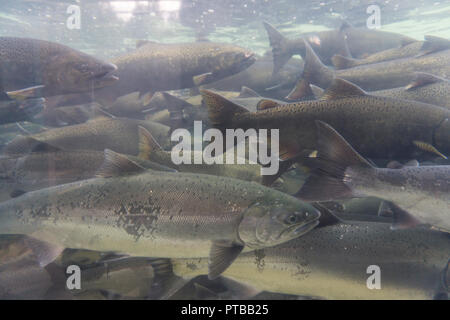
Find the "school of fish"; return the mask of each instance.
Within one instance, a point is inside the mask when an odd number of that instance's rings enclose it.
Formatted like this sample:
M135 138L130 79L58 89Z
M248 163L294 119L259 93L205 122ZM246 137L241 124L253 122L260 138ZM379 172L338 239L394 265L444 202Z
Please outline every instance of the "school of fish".
M59 43L23 37L0 37L0 299L260 299L265 297L315 299L448 299L450 282L450 87L450 40L430 35L417 39L394 33L355 27L346 22L334 30L302 33L290 39L267 21L259 25L267 34L267 52L261 56L240 45L205 40L187 43L169 43L139 40L134 49L106 60ZM278 173L265 176L266 163L251 158L252 141L217 144L225 149L214 153L213 163L195 161L205 155L202 149L176 151L188 162L178 163L173 159L178 142L172 136L181 129L190 133L188 144L198 145L196 127L200 120L204 127L225 137L229 130L278 130L278 136L270 136L266 144L278 143ZM67 266L80 265L83 274L81 290L67 290ZM379 267L381 289L369 288L369 268ZM234 157L234 164L219 161ZM243 153L232 153L242 147Z

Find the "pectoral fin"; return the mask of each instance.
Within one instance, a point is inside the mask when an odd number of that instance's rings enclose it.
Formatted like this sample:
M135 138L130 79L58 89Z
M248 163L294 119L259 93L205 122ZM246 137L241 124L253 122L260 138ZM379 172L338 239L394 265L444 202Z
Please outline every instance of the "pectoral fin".
M211 281L216 278L229 267L241 252L243 250L244 246L224 241L213 241L210 252L209 268L208 277Z
M61 253L64 249L64 247L52 244L42 241L29 237L28 236L25 240L26 245L31 249L41 267L45 267L46 266L57 258Z
M408 84L405 88L406 91L412 90L422 86L439 82L446 81L448 80L446 80L437 76L431 74L419 72L415 74L415 77L412 82Z
M139 138L139 153L138 157L142 159L149 160L152 158L151 155L154 151L163 151L162 147L159 144L154 138L148 130L141 126L138 126Z
M443 158L444 159L448 159L447 156L446 156L439 151L433 146L430 144L426 142L416 140L412 142L414 143L414 145L418 147L420 149L427 152L433 153Z
M420 221L398 206L391 202L388 203L388 204L393 214L394 221L391 227L392 230L411 228L423 223L420 222Z
M211 124L215 127L223 128L227 126L233 119L236 115L249 112L248 110L241 106L212 91L208 90L201 90L202 98L204 102L208 109L208 114Z
M213 80L213 73L209 72L207 73L206 73L194 76L193 79L193 83L194 81L195 86L199 86L203 84L207 83Z
M96 177L106 178L108 177L119 176L129 174L134 174L142 172L147 170L141 166L128 158L124 155L120 154L108 149L104 149L105 158L103 163L96 173Z
M20 101L31 98L39 98L43 96L42 90L46 86L40 85L39 86L35 86L18 90L14 91L10 91L6 93L9 98L12 99Z

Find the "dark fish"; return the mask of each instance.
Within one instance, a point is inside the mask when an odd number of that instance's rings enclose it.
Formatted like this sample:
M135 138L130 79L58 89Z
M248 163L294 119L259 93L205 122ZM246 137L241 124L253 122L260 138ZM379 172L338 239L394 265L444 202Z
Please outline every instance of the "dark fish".
M204 42L173 44L165 44L145 41L138 44L138 48L134 51L113 59L113 63L117 65L118 69L115 73L120 79L115 85L95 92L97 101L111 101L120 96L137 91L141 93L161 91L190 88L215 81L237 73L250 66L255 60L254 54L250 51L234 45L209 42Z
M361 59L357 59L349 57L345 57L340 55L335 55L331 58L333 66L337 69L345 69L362 65L370 64L403 58L412 57L420 53L423 45L423 41L414 41L416 42L409 43L399 47L392 48L378 52L372 54L366 57Z
M415 226L422 223L431 225L442 230L450 231L450 166L407 166L397 169L376 168L353 149L341 135L326 123L317 120L318 134L318 167L307 180L297 195L301 199L309 201L324 201L363 196L373 196L393 202L390 206L394 214L394 228Z
M2 71L0 79L0 91L12 91L44 84L42 91L43 96L49 96L90 91L95 88L101 88L113 84L118 79L110 73L117 69L115 65L104 62L91 56L61 44L36 39L8 37L0 37L0 67Z
M399 34L363 28L356 28L352 27L347 23L343 23L339 29L326 31L305 33L298 39L287 39L272 26L264 21L264 25L268 33L270 44L272 48L274 60L274 73L278 72L285 63L295 54L299 54L305 58L305 41L310 45L324 62L329 65L332 63L331 59L333 55L338 54L345 57L353 57L360 58L367 54L371 54L388 49L397 47L416 41L413 39Z
M365 156L377 159L414 159L419 148L415 145L414 141L420 141L435 148L445 154L450 152L450 111L440 107L413 101L374 96L368 94L358 87L342 79L335 79L332 86L328 89L321 100L309 101L279 105L269 100L262 100L259 104L264 106L263 111L251 112L211 91L203 91L204 100L208 108L211 126L221 129L241 128L245 130L250 128L259 129L279 129L280 156L285 160L298 154L304 150L316 150L316 133L315 120L321 120L331 124L346 136L350 143L359 149Z
M337 77L348 80L360 86L366 90L377 90L394 88L406 85L413 80L416 72L423 72L450 79L450 41L445 39L426 38L423 47L431 42L430 46L437 45L431 52L425 49L421 49L427 54L410 58L405 58L359 66L352 68L340 70L334 70L324 65L317 56L309 45L306 44L305 66L302 78L292 92L297 98L302 96L301 92L303 87L302 82L306 82L317 85L322 88L327 88L336 76ZM449 43L441 44L446 41Z

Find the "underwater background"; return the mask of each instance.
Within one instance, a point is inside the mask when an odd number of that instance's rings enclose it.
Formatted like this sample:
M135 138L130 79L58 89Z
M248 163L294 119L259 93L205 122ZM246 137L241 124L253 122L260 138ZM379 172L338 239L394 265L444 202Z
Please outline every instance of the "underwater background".
M450 1L350 0L158 0L146 1L72 0L0 0L0 299L290 299L448 299L450 280L449 262L450 254L450 163L446 155L450 150L449 100L450 58ZM319 55L329 69L321 75L319 63L308 73L306 57L312 52L291 52L278 70L273 56L293 48L277 47L269 37L271 26L289 40L308 38L314 50L325 43L316 33L356 28L394 33L401 39L390 49L403 48L430 35L430 46L406 56L405 60L445 52L437 67L409 71L391 86L389 77L368 83L372 76L351 75L342 82L333 82L329 72L346 72ZM193 132L193 121L204 121L206 128L287 128L280 163L281 173L272 180L261 177L259 161L229 168L176 166L169 161L170 135L177 127ZM345 197L327 185L315 185L305 190L311 176L327 173L345 180L349 172L333 171L342 165L406 171L404 176L387 175L387 184L366 185L381 175L364 175L360 194L344 193ZM80 73L92 75L86 88L70 71L71 65L40 70L47 55L50 67L60 62L48 52L40 56L32 45L12 49L5 37L37 39L69 47L62 56L83 60ZM407 90L435 83L447 85L410 99L433 105L432 111L419 104L409 108L409 100L394 93L390 102L367 101L360 97L370 91L399 88ZM306 134L292 133L307 127L294 108L320 110L325 100L331 103L330 116L310 116ZM336 148L349 162L323 168L310 160ZM142 239L149 239L166 227L169 240L147 256ZM367 126L351 108L373 106L382 114ZM325 136L333 136L336 146L309 145L300 151L291 145ZM95 80L119 81L108 76L129 67L119 78L124 88L95 86ZM437 218L418 215L413 206L436 206ZM218 44L233 54L203 60L203 53L223 50L209 47ZM165 53L175 60L185 55L201 72L191 71L189 65L172 63ZM271 117L270 110L276 110L291 101L291 114ZM40 109L38 114L16 116L15 111L27 108L26 102ZM73 80L80 88L61 88L50 81ZM267 118L232 118L247 113L267 112ZM382 289L369 276L380 266ZM407 171L428 166L437 169L428 175ZM26 68L7 69L17 55ZM135 53L154 44L150 59ZM81 289L71 275L82 272ZM301 80L309 78L306 99ZM383 48L353 58L363 60ZM45 220L45 236L36 230ZM317 122L332 119L334 128ZM236 220L228 216L229 212L243 214ZM368 73L393 67L376 66ZM350 100L334 105L333 98ZM426 73L410 79L412 71ZM89 211L93 208L103 216L97 217ZM319 189L326 196L316 198ZM205 50L191 49L204 44ZM383 129L372 128L374 122ZM157 226L167 212L169 216Z

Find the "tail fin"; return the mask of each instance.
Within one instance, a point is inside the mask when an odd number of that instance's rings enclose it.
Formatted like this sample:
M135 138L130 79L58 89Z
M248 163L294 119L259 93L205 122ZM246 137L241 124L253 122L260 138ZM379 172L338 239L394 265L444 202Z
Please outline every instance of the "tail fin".
M297 91L303 88L309 87L309 84L313 84L318 86L322 88L327 88L331 83L334 77L334 71L330 68L324 65L321 61L317 56L314 51L308 43L304 41L306 49L305 52L305 60L303 73L301 78L297 84L295 88L301 88L296 91L295 95L296 99L305 98L305 94L309 94L309 90Z
M321 121L316 121L318 132L318 155L317 159L318 165L307 180L296 196L307 201L329 201L344 198L348 198L354 196L352 191L344 181L352 178L345 175L346 169L351 166L374 168L371 164L354 150L337 131L327 124Z
M341 55L337 54L331 58L333 66L337 69L339 70L341 69L345 69L353 67L361 64L360 61L360 60L348 57L345 57Z
M208 90L201 90L202 97L204 102L208 109L209 119L212 126L219 128L223 128L232 121L233 117L237 114L250 112L248 110L240 106L220 95L212 91Z
M292 57L292 53L289 52L288 39L286 38L270 24L266 22L262 22L268 34L270 45L272 47L273 63L273 74L276 74L288 61Z

